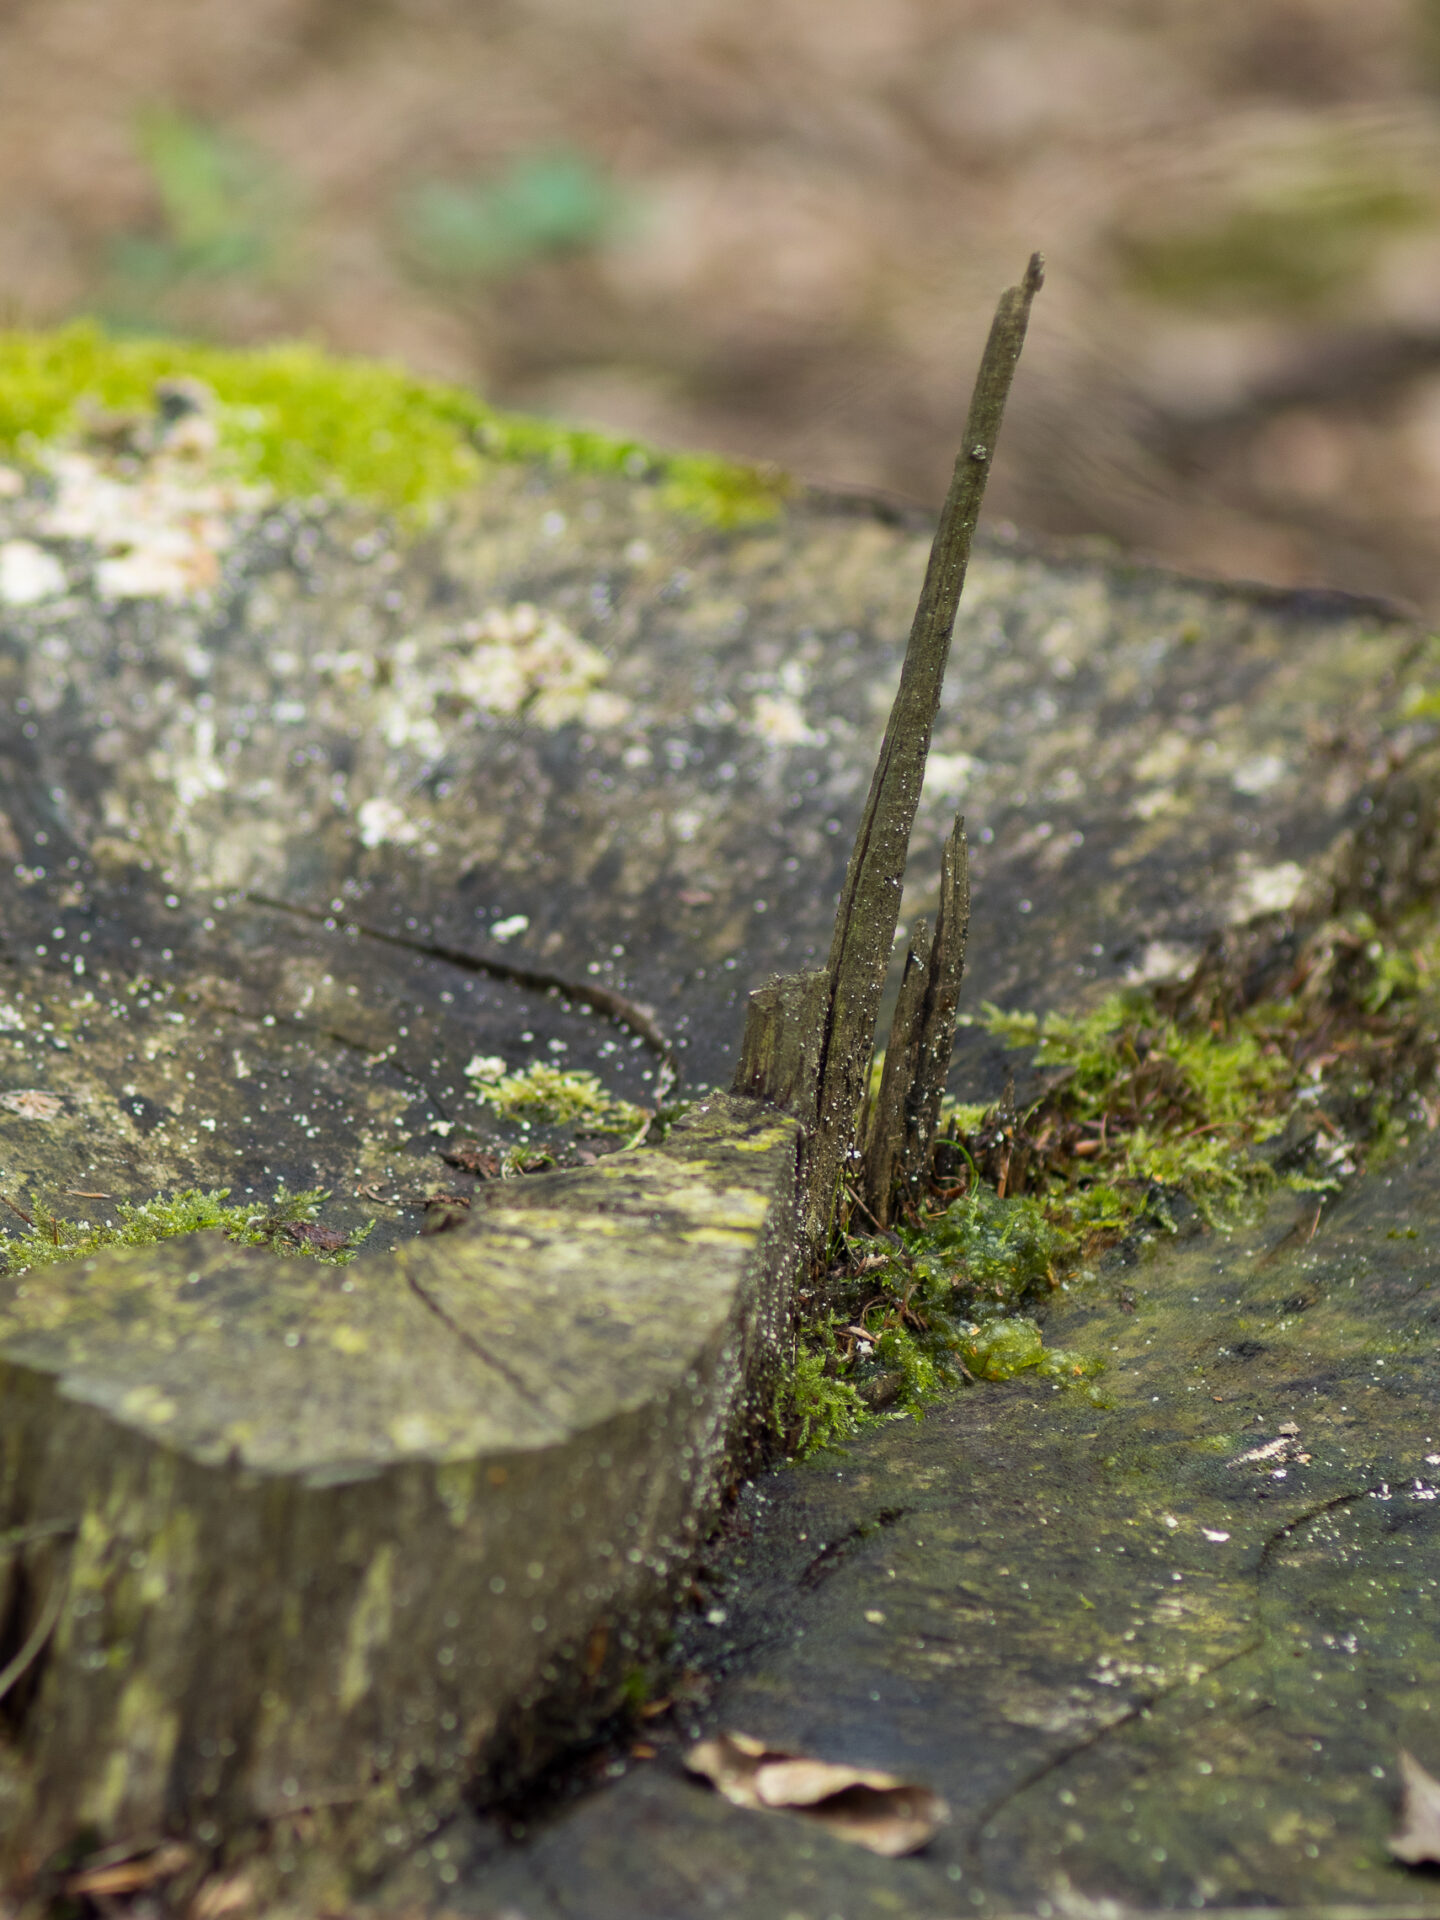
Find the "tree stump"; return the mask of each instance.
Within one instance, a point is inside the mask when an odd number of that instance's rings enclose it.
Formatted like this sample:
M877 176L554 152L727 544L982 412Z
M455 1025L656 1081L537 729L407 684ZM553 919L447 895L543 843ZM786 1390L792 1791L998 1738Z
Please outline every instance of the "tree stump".
M75 1838L171 1832L213 1850L308 1811L313 1848L352 1881L404 1850L462 1793L489 1794L610 1707L767 1407L789 1317L797 1122L728 1085L751 988L820 961L929 544L928 525L882 506L797 491L769 517L728 526L676 499L661 462L493 455L423 524L344 495L294 497L232 482L206 441L181 445L152 433L31 444L0 490L0 848L10 869L0 931L0 1192L94 1224L160 1192L221 1186L265 1219L279 1188L328 1188L335 1235L379 1222L356 1262L341 1269L200 1235L0 1277L0 1676L0 1850L16 1881ZM1422 734L1392 723L1415 637L1405 623L1359 602L1222 588L994 538L976 551L930 756L901 920L932 908L942 845L962 801L973 838L970 992L1039 1004L1178 968L1214 933L1323 907L1340 883L1373 897L1432 861L1433 782ZM506 1130L486 1087L543 1067L594 1076L602 1100L653 1110L675 1061L695 1110L661 1142L608 1154L632 1134L585 1135L596 1107ZM440 1158L468 1140L471 1165L547 1150L556 1170L478 1183ZM437 1187L470 1202L458 1231L414 1238ZM952 1085L986 1079L986 1047L964 1030Z

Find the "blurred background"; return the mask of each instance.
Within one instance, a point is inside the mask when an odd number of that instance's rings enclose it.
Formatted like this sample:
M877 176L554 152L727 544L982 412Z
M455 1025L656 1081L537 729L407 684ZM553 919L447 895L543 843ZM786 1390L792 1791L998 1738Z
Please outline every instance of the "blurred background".
M0 322L34 326L90 312L115 329L185 333L241 345L297 334L478 386L500 403L778 463L805 477L938 502L953 457L973 368L995 296L1039 246L1050 266L991 495L992 512L1032 531L1103 539L1190 570L1380 593L1440 610L1440 0L0 0Z

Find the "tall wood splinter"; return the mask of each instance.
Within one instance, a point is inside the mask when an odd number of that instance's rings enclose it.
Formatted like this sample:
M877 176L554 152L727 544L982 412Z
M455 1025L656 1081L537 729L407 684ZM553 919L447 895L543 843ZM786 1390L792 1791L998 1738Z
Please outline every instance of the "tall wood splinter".
M784 1106L804 1123L799 1230L804 1256L816 1260L828 1241L841 1175L858 1170L857 1123L873 1054L877 1016L898 922L904 872L958 606L1008 392L1024 341L1032 300L1043 282L1043 260L1035 253L1020 284L1007 290L999 300L973 392L964 437L929 559L899 683L839 901L827 967L778 980L752 994L734 1090ZM902 989L907 1025L894 1036L905 1059L892 1074L891 1109L899 1121L871 1134L876 1153L864 1183L872 1195L887 1165L886 1208L895 1177L929 1147L952 1044L969 900L962 823L958 821L948 843L936 942L913 949ZM883 1081L876 1123L886 1098Z

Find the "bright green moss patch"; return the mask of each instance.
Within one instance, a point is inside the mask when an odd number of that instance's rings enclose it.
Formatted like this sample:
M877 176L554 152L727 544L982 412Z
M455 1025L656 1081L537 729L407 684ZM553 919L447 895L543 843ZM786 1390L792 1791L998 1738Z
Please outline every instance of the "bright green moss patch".
M997 1165L1006 1192L1030 1186L1054 1203L1070 1229L1097 1226L1091 1195L1102 1199L1106 1213L1125 1209L1125 1194L1158 1187L1184 1196L1202 1210L1274 1182L1273 1169L1252 1150L1282 1130L1301 1075L1288 1042L1299 1025L1296 1010L1265 1004L1244 1012L1225 1030L1167 1015L1153 995L1133 991L1110 996L1096 1012L1081 1019L1008 1013L987 1004L982 1015L985 1026L1012 1047L1029 1050L1034 1067L1062 1069L1019 1126L987 1117L971 1134L971 1150Z
M41 1201L34 1201L27 1229L2 1247L3 1270L12 1273L83 1257L107 1247L147 1245L201 1231L219 1231L236 1244L265 1247L274 1252L312 1258L331 1265L349 1264L374 1222L348 1236L316 1225L316 1216L328 1193L318 1189L289 1193L282 1187L268 1204L228 1205L229 1189L187 1189L139 1204L117 1203L118 1222L96 1225L59 1218Z
M221 444L242 479L267 485L284 498L339 493L395 511L424 512L477 482L487 461L542 463L561 470L619 474L657 482L668 505L724 526L768 518L778 510L784 486L774 477L708 455L664 454L640 442L498 411L464 388L423 381L390 364L334 357L297 342L247 352L162 338L114 339L86 321L51 333L0 333L0 452L19 457L82 429L86 409L151 412L156 380L184 375L204 381L218 399Z
M871 1418L853 1382L840 1376L834 1362L836 1347L833 1327L829 1322L799 1350L793 1370L776 1392L775 1426L791 1453L798 1457L842 1443Z
M978 1183L935 1216L927 1216L920 1228L902 1228L901 1239L911 1254L911 1269L921 1287L952 1286L957 1272L963 1273L971 1294L1005 1302L1024 1297L1053 1282L1057 1263L1071 1247L1071 1237L1060 1228L1037 1199L1002 1199L992 1188Z

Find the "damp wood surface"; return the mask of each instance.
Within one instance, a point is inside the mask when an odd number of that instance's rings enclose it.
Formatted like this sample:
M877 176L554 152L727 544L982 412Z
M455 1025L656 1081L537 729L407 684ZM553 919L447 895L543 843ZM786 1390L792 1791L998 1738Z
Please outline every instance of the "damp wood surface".
M0 1786L29 1853L80 1830L241 1828L305 1811L335 1887L413 1849L467 1788L483 1797L598 1715L656 1629L738 1451L761 1424L789 1304L795 1124L726 1095L751 988L822 957L925 560L930 528L870 504L798 494L768 521L719 530L641 478L502 465L418 530L345 502L216 497L204 468L143 459L123 472L87 450L22 471L0 496L0 838L9 876L0 908L0 1183L79 1222L184 1186L221 1187L261 1211L286 1188L327 1187L334 1232L378 1224L353 1265L334 1269L205 1238L10 1274L0 1281L0 1509L10 1659L62 1598L39 1657L9 1692ZM1410 895L1429 869L1433 722L1405 716L1427 656L1407 625L1362 603L1248 592L990 540L974 556L918 812L901 923L932 909L942 842L963 805L973 854L966 997L1074 1008L1124 979L1178 968L1210 934L1330 896ZM496 1060L508 1075L557 1064L638 1110L654 1109L672 1072L701 1109L635 1152L572 1123L506 1131L484 1091ZM522 1182L477 1181L440 1157L469 1137L478 1151L545 1150L559 1165ZM969 1399L866 1445L925 1444L994 1402ZM425 1198L443 1187L470 1204L459 1230L416 1242ZM952 1086L993 1094L994 1060L963 1039Z

